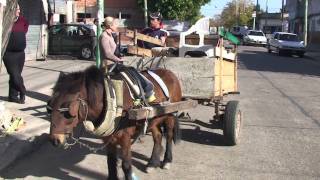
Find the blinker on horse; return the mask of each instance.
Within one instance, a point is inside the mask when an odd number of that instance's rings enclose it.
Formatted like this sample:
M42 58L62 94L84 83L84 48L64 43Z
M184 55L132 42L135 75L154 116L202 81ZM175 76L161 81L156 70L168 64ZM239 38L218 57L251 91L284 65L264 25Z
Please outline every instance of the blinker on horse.
M98 127L102 122L106 114L107 103L106 100L105 84L104 79L105 75L102 70L92 66L83 71L60 75L56 84L53 89L53 93L48 105L48 111L51 115L51 119L50 136L51 140L55 146L63 146L67 143L67 138L73 137L73 129L77 127L80 123L90 121L94 127ZM121 118L114 132L107 136L100 137L105 143L108 160L109 179L117 179L117 145L120 145L120 149L122 160L122 168L124 172L125 179L129 180L134 177L132 170L131 153L131 140L139 134L144 127L144 122L128 119L128 112L134 105L129 92L129 87L124 85L123 88L123 104ZM154 168L161 167L168 169L173 160L172 149L172 143L177 142L180 138L179 123L173 114L165 114L148 120L148 125L147 132L151 132L153 137L154 143L152 154L148 162L146 170L148 172ZM153 72L160 77L166 85L169 91L170 102L176 102L181 101L181 87L178 79L171 71L163 69L158 69ZM142 73L154 84L154 91L157 99L152 103L160 103L168 100L161 88L153 78L145 72ZM166 133L166 147L164 157L161 164L160 157L162 149L161 143L163 134ZM122 79L119 73L112 78L120 80ZM163 133L161 129L166 130Z

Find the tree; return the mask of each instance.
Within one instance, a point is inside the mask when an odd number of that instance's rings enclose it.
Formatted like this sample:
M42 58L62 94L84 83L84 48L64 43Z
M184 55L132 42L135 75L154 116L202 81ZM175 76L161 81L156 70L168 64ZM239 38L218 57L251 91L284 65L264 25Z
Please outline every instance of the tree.
M220 16L220 18L222 21L224 26L228 28L230 28L235 25L237 25L237 24L242 26L247 25L252 25L248 23L252 22L252 14L255 8L255 6L251 0L237 0L238 2L238 13L236 11L236 0L231 1L233 2L229 2L223 10Z
M193 23L197 20L202 17L200 11L201 7L211 1L209 0L148 0L148 8L149 12L157 12L155 11L161 12L161 13L165 19L175 20L190 21ZM139 7L140 6L143 10L144 6L144 0L138 0Z

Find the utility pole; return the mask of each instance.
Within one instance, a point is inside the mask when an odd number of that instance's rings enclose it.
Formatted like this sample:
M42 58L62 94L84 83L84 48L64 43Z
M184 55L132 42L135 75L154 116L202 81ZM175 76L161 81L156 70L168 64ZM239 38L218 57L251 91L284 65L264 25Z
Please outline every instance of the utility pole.
M282 6L281 11L281 15L282 29L282 33L284 30L284 0L282 0Z
M239 7L238 0L236 0L236 25L239 26Z
M268 14L268 0L266 0L266 12L265 23L265 27L267 26ZM265 29L266 29L267 28L265 28Z
M253 19L254 17L253 22L253 30L257 29L256 28L255 26L256 22L256 11L254 11L252 15Z
M304 26L304 44L306 47L308 43L307 42L308 28L308 0L305 0L305 11Z
M101 61L100 50L100 46L99 48L100 44L99 39L102 32L102 28L101 25L104 20L104 0L97 0L98 9L97 13L97 17L98 21L97 24L97 36L96 34L97 39L96 54L96 66L99 67L101 66Z
M53 6L54 10L53 11L55 15L56 10L55 12L56 7L55 9L56 5L56 4L55 0L53 0Z
M148 12L147 14L148 9L147 0L144 0L144 11L145 25L146 29L148 26Z
M3 22L4 6L6 5L6 0L1 0L0 3L0 25L1 23L0 30L0 59L2 65L2 38L3 30L2 26ZM1 68L0 70L1 72Z
M87 0L85 0L85 19L84 17L85 21L85 25L86 24L87 12Z

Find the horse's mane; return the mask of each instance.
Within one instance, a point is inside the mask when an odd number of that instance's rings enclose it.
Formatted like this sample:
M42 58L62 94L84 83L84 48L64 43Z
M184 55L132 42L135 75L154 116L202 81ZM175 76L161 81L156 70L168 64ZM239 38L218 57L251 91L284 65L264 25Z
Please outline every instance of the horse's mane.
M53 89L53 94L59 92L59 94L73 94L79 92L80 92L81 88L84 82L87 90L87 100L90 106L96 103L99 97L97 97L96 90L96 89L99 84L103 85L104 80L103 77L103 71L99 69L95 66L91 66L89 67L83 71L74 72L66 74L61 73Z

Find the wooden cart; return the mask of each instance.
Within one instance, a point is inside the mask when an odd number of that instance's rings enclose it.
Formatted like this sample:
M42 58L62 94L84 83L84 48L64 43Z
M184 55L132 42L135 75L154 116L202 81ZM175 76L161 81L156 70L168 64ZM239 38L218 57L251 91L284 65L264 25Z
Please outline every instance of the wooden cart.
M133 66L141 70L148 69L165 68L174 72L178 77L181 83L183 97L186 101L154 107L154 111L150 111L150 109L138 109L130 112L130 118L135 119L144 119L147 111L152 112L148 114L150 118L159 115L159 112L164 113L168 113L194 107L198 104L215 107L215 113L214 120L223 122L223 131L227 144L232 145L236 145L239 141L239 137L241 126L242 116L238 101L229 101L224 103L223 98L229 94L239 94L237 83L237 63L236 52L231 50L229 52L223 47L215 47L216 54L221 54L213 58L190 58L168 57L145 58L131 57L127 59L126 64Z
M130 119L145 119L147 113L149 118L150 118L167 113L175 112L194 107L198 104L214 107L215 110L214 121L221 121L224 137L225 135L226 144L230 145L234 145L238 144L242 121L242 116L238 101L232 101L224 102L223 98L229 94L239 94L237 76L237 48L235 47L227 50L224 46L224 39L220 37L218 45L215 49L215 58L194 58L172 57L167 57L163 56L159 57L146 57L146 55L152 56L149 49L149 53L144 53L146 49L138 49L137 47L133 47L131 53L145 56L145 57L126 57L125 64L135 67L140 70L163 68L170 70L176 74L180 81L182 89L182 94L185 100L181 102L161 105L147 109L136 109L129 112ZM143 38L142 40L149 42L154 40ZM140 37L131 35L133 37L137 37L141 39Z

